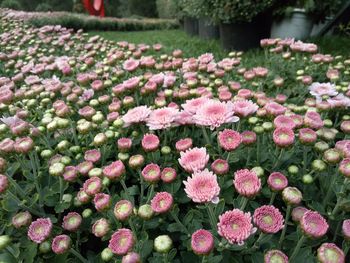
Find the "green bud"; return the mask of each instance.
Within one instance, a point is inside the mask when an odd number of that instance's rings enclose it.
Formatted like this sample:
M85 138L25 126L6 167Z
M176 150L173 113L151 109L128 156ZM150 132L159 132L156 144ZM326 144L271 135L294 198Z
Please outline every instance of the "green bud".
M49 241L46 241L42 242L39 246L39 251L44 254L45 254L51 251L51 245Z
M262 125L263 129L266 131L272 131L274 127L273 123L271 122L264 122Z
M324 171L327 167L326 163L324 161L317 159L313 161L311 165L312 165L312 169L319 172Z
M118 119L113 122L113 127L117 128L121 128L122 127L124 123L122 119Z
M56 147L58 150L62 152L63 151L67 150L70 144L67 140L62 140L64 141L59 142Z
M10 244L11 240L9 236L7 235L1 235L0 238L0 250L2 250L8 246Z
M328 148L329 150L329 145L325 142L323 141L319 141L321 142L317 142L314 146L314 148L317 152L321 153L327 150Z
M105 248L102 252L101 255L101 259L104 261L109 261L113 258L114 254L113 253L109 248Z
M55 176L61 176L64 172L65 165L62 163L58 162L53 164L49 167L49 174Z
M163 146L161 149L161 153L165 155L166 155L171 153L171 148L168 146Z
M70 152L75 153L80 153L81 151L81 147L79 146L71 146L69 149Z
M172 242L171 238L167 235L159 235L154 241L154 246L155 250L159 253L165 253L169 252L172 247Z
M260 126L255 126L253 129L253 131L257 134L262 134L264 132L264 128Z
M90 208L86 208L88 209L83 210L82 215L83 218L87 218L91 216L93 212Z
M255 124L260 120L256 117L251 117L248 119L248 123L251 124Z
M71 202L73 198L72 194L64 194L62 197L62 201L66 203L70 203Z
M296 165L292 165L288 167L288 171L291 175L295 175L298 174L299 170L299 169Z
M115 131L109 130L105 132L106 137L109 139L114 138L115 133L113 132Z
M304 184L310 184L314 181L313 177L309 174L305 174L304 176L303 174L302 180Z
M53 151L48 149L43 150L40 154L40 156L44 159L48 159L53 156Z
M118 159L122 160L120 161L125 161L129 159L129 157L130 157L128 153L124 153L120 152L119 154L118 152Z
M111 181L110 180L109 178L105 177L103 177L102 181L102 185L106 187L108 187L109 186Z
M92 169L88 172L89 177L101 177L103 173L101 168L98 168L96 167Z
M71 159L69 156L63 156L60 161L62 163L67 166L68 165L70 164L72 160Z
M153 211L150 205L149 204L145 204L141 206L140 206L137 213L139 217L140 217L145 220L147 220L151 218L152 218L154 212Z
M329 128L330 128L334 125L333 124L332 120L328 119L325 119L324 121L324 125Z
M106 143L108 138L107 137L104 133L100 133L98 134L94 137L93 144L96 146L100 146Z
M262 167L258 166L257 167L253 167L251 170L259 177L265 176L264 175L264 169Z

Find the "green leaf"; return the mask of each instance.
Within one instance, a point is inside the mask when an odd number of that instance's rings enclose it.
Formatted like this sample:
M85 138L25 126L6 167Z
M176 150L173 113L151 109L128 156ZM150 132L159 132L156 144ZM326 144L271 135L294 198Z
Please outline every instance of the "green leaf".
M153 249L153 241L151 240L147 240L143 242L141 246L140 254L141 258L145 260L145 262L147 258L151 253Z

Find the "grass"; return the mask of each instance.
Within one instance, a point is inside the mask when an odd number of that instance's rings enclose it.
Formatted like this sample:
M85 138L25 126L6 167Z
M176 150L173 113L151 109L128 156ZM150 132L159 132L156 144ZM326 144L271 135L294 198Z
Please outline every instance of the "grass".
M226 56L228 52L224 51L220 46L219 41L215 40L208 41L195 37L189 37L181 30L154 30L156 31L128 32L96 31L88 32L93 35L97 34L109 40L118 41L124 40L129 42L138 44L141 43L145 43L151 45L157 43L163 44L164 48L164 52L168 53L175 49L182 49L186 57L196 57L203 53L210 52L214 54L216 58L222 58ZM334 55L342 55L350 58L350 37L334 36L328 36L321 38L314 38L307 40L320 45L320 53L330 53ZM264 59L264 52L260 49L256 49L247 52L247 53L244 57L247 59L256 61L258 63Z

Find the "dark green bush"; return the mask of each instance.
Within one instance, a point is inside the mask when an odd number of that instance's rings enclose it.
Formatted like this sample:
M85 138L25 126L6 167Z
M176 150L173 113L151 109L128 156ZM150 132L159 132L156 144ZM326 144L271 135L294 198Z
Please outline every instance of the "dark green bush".
M175 18L177 14L177 2L173 0L156 0L156 3L158 15L161 18Z
M53 7L49 4L47 3L40 3L35 9L35 11L40 12L42 12L53 11Z
M15 0L5 0L1 3L0 7L4 8L8 8L16 10L21 10L22 8L21 3L19 1Z

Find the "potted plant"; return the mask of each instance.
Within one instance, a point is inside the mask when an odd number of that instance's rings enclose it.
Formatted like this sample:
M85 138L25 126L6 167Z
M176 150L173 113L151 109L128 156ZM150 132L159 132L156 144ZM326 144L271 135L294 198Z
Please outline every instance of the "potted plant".
M183 22L184 30L188 35L193 36L198 35L198 20L191 11L191 0L179 0L179 13L182 18Z
M245 50L259 46L260 39L268 37L271 25L271 21L268 15L271 7L275 0L247 0L243 1L231 0L208 0L212 3L212 8L210 12L211 18L219 24L220 30L220 38L223 48L231 50Z

